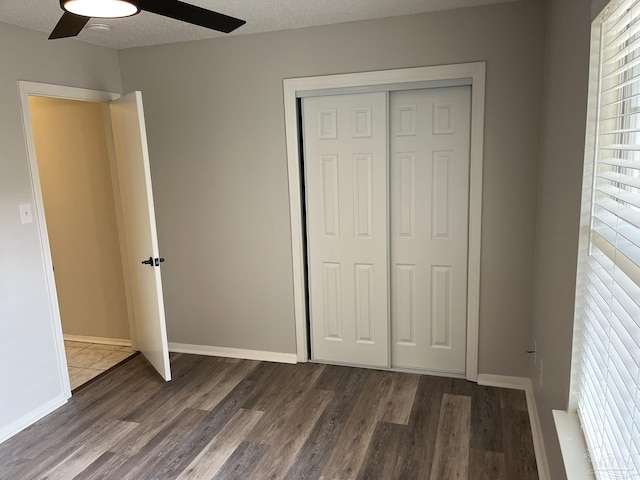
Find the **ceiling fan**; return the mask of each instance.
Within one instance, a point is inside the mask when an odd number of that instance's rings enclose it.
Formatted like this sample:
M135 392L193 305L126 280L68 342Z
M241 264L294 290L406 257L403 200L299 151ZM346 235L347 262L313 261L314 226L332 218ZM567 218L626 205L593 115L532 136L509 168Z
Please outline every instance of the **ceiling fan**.
M135 15L142 10L225 33L229 33L246 23L246 21L176 0L59 0L64 13L49 37L49 40L77 36L92 17L101 18L119 18Z

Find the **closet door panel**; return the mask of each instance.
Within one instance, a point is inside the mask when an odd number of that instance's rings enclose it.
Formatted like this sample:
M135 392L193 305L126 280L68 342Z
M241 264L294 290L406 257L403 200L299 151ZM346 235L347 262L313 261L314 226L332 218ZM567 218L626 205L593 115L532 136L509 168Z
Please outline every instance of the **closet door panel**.
M389 366L388 273L387 114L385 93L373 93L303 98L303 126L309 289L312 359L318 361L385 367Z
M393 367L459 373L465 373L466 345L467 274L470 128L470 87L453 87L397 92L390 94L391 216L391 354Z

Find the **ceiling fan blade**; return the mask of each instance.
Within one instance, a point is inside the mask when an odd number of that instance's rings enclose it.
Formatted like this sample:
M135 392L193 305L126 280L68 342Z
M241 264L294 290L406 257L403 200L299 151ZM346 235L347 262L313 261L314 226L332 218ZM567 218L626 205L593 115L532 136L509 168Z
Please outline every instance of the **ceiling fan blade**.
M81 16L67 12L65 12L48 38L53 39L72 37L78 35L85 25L89 21L90 17Z
M176 0L140 0L139 5L141 9L146 11L182 21L225 33L229 33L246 23L246 21L229 16Z

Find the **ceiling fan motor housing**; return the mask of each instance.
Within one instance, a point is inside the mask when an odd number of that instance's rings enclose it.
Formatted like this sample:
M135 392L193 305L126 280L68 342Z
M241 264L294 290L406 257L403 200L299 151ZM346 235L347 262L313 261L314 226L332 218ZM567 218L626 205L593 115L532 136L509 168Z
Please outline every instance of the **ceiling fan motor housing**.
M63 10L73 14L87 17L102 18L120 18L135 15L140 12L140 4L139 0L60 0L60 4Z

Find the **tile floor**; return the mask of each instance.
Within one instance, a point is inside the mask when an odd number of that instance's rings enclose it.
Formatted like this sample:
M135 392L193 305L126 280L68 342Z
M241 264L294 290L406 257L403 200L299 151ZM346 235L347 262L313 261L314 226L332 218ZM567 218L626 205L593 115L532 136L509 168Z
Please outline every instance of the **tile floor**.
M87 382L93 378L129 357L135 353L130 347L125 347L113 345L96 344L70 341L64 341L71 386L72 390Z

